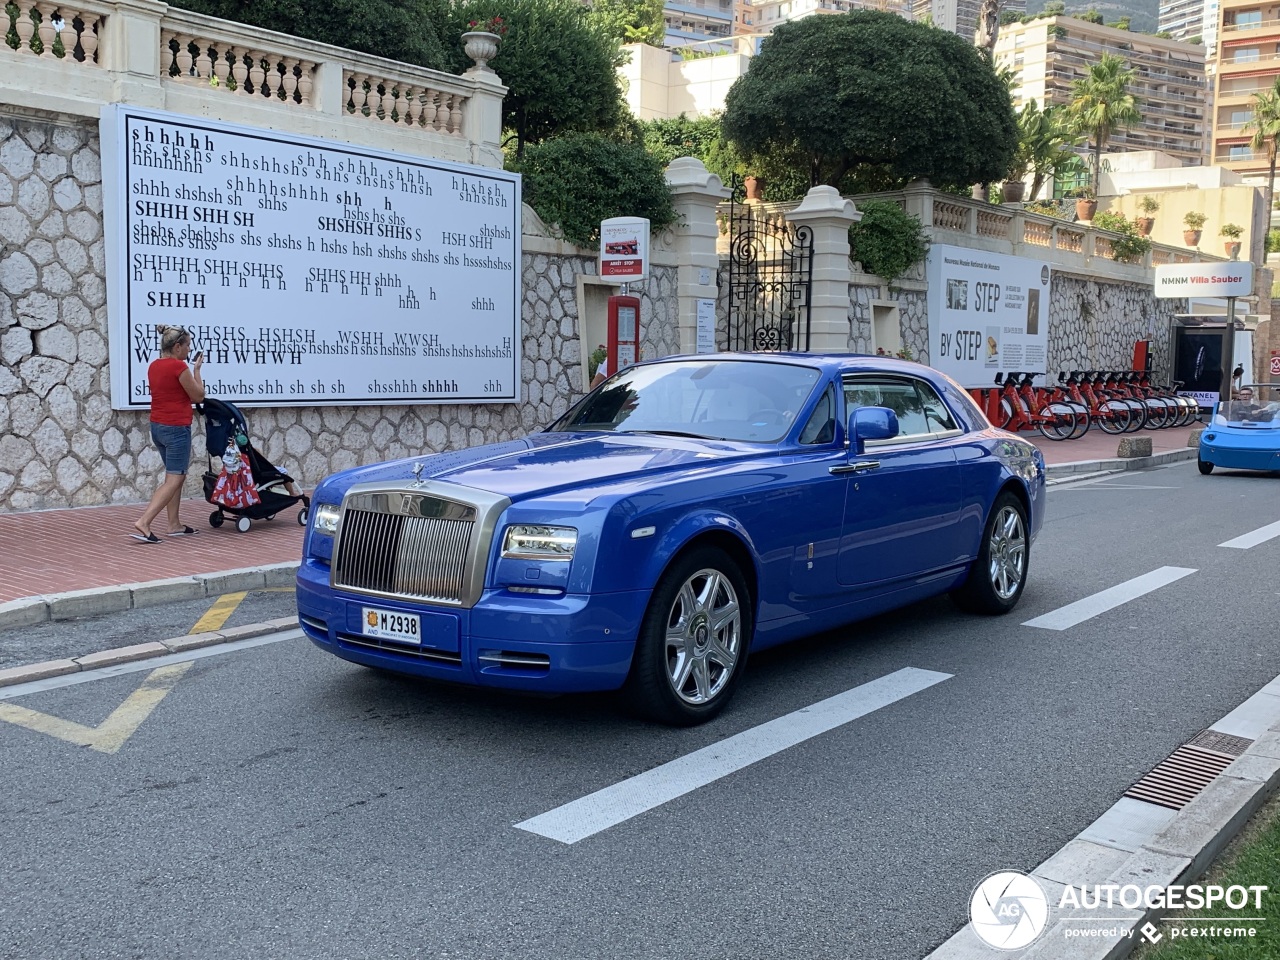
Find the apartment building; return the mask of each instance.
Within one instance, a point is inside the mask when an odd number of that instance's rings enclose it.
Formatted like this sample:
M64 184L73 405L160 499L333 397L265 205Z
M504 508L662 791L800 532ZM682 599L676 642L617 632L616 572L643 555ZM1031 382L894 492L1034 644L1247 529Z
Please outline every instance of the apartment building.
M1280 74L1280 4L1238 0L1222 0L1222 18L1215 67L1212 161L1244 175L1266 175L1268 165L1265 152L1252 150L1249 143L1253 133L1247 126L1254 116L1254 94L1271 89Z
M909 18L911 0L740 0L735 27L735 33L767 35L780 24L810 16L846 13L858 10L874 10L894 13Z
M973 42L982 0L914 0L911 6L911 16L917 20L930 19L934 26L955 33L967 41ZM1027 12L1027 0L1009 0L1001 5L1001 12L1023 15Z
M667 0L664 4L665 46L670 48L731 37L734 33L735 3L742 0ZM706 50L708 46L699 48Z
M1121 152L1157 150L1178 158L1186 166L1202 162L1207 136L1205 61L1205 47L1098 25L1069 17L1051 17L1002 27L996 45L997 62L1015 71L1014 101L1017 107L1034 98L1040 106L1069 103L1073 81L1085 77L1090 67L1106 53L1123 57L1137 75L1131 91L1141 102L1142 123L1132 129L1116 131L1108 142L1107 151Z
M1212 59L1217 39L1218 24L1220 16L1220 0L1161 0L1158 17L1158 31L1170 33L1174 40L1185 41L1199 39L1205 44L1208 59Z

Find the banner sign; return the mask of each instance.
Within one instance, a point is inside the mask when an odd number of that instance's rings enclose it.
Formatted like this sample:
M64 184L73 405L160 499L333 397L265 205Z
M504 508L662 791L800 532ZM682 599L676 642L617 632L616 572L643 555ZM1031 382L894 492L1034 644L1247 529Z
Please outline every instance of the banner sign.
M926 264L931 364L968 388L991 387L997 373L1020 372L1046 373L1050 266L1041 261L934 243L930 248Z
M650 221L645 218L631 217L619 217L601 221L600 276L626 282L643 279L647 276L649 253Z
M158 356L157 323L182 325L192 332L191 356L202 350L207 394L247 406L516 402L521 398L521 181L517 174L162 112L110 104L101 119L112 402L115 410L149 407L148 364Z
M1253 279L1253 263L1248 261L1159 265L1155 267L1154 295L1158 298L1213 298L1244 297L1252 295Z

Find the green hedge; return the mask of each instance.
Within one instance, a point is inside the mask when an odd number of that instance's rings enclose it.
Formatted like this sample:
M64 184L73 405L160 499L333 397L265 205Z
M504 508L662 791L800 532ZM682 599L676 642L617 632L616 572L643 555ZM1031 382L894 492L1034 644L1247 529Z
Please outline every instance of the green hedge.
M906 213L894 202L869 200L858 206L863 218L850 228L851 257L862 264L864 270L892 282L925 257L928 250L928 244L918 219Z

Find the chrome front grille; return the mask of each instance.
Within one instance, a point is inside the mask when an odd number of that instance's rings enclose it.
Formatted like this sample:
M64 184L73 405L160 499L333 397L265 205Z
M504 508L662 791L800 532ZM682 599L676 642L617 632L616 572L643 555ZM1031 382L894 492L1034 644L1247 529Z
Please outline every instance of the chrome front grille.
M433 481L408 488L378 489L371 484L351 488L344 501L332 566L331 583L336 588L377 596L469 607L478 599L495 520L510 500Z

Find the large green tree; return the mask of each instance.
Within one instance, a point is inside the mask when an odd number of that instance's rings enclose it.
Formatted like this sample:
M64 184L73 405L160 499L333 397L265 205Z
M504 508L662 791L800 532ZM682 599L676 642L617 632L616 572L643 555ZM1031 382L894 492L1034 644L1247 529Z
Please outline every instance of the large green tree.
M463 0L451 8L449 23L442 35L448 50L455 51L453 65L459 72L470 64L461 51L461 36L472 20L483 21L501 15L507 28L496 57L489 64L509 89L503 104L503 121L518 158L526 145L571 132L612 131L619 127L627 112L616 70L622 56L618 43L591 21L587 9L577 0Z
M309 3L304 0L178 0L174 5L191 11L260 27L431 68L442 69L448 61L437 30L446 18L447 0L328 0L322 3Z
M1274 202L1274 191L1278 148L1277 139L1280 135L1280 77L1273 82L1272 87L1254 94L1254 116L1246 125L1244 129L1253 131L1251 146L1254 151L1265 150L1268 160L1268 174L1266 196L1266 209L1271 212Z
M1100 185L1101 157L1106 145L1113 133L1120 129L1127 129L1140 123L1142 119L1138 106L1139 100L1127 89L1134 78L1134 72L1122 57L1104 54L1099 61L1091 65L1085 77L1073 81L1070 101L1066 108L1074 130L1091 141L1093 145L1092 186L1095 198Z
M810 184L839 185L848 171L876 166L895 179L926 177L939 185L956 186L1002 179L1010 166L1018 140L1016 121L1007 88L973 46L952 34L887 13L860 11L847 14L807 18L782 25L765 41L746 74L733 85L727 97L724 124L727 136L749 157L795 149L803 157Z
M622 43L644 43L660 47L664 45L665 27L663 16L663 0L591 0L589 18L610 37Z

